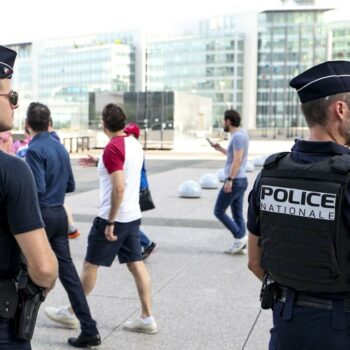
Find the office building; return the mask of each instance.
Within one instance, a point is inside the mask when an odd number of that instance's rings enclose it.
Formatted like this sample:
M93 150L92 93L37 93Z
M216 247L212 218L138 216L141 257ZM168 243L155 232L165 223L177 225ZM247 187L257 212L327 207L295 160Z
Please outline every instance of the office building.
M282 1L279 7L262 11L241 12L181 23L170 33L162 33L161 37L135 30L62 38L10 45L19 52L13 86L20 91L21 107L16 118L16 127L22 128L26 107L30 101L38 100L49 105L53 112L55 126L75 131L80 134L97 127L99 118L89 116L89 93L95 92L122 93L163 93L184 92L212 99L212 115L211 124L214 128L219 127L225 108L235 108L242 114L244 127L250 130L260 130L256 133L262 136L298 136L305 126L295 92L288 85L289 80L301 71L328 59L349 59L350 55L348 21L326 20L331 8L318 6L316 1L308 0ZM149 127L153 117L149 111L142 114L141 127ZM160 122L161 133L167 124Z

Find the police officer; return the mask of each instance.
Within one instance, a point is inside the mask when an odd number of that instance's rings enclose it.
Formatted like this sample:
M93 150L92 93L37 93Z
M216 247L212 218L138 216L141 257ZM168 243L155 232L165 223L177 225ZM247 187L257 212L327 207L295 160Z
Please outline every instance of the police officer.
M9 350L14 349L18 350L31 349L30 342L16 338L15 322L14 318L7 315L9 301L5 301L10 295L6 295L13 279L17 276L21 265L21 251L26 261L29 275L33 282L49 291L53 288L57 277L57 261L48 241L39 209L36 188L32 174L28 166L22 160L0 151L0 348ZM18 105L18 94L11 89L11 79L16 56L16 52L0 45L0 132L7 131L13 127L13 114Z
M269 349L290 350L300 349L309 350L350 349L350 184L350 152L346 146L350 144L350 61L328 61L311 68L291 80L290 86L296 89L301 102L301 107L309 128L309 141L297 140L290 153L281 153L270 156L266 161L263 169L257 178L249 198L248 220L249 238L248 246L249 258L248 268L260 279L264 280L262 302L264 308L273 307L273 323Z

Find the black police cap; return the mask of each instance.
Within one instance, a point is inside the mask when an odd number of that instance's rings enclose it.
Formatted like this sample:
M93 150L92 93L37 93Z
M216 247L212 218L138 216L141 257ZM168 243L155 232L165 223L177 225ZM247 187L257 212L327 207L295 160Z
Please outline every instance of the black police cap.
M295 88L302 103L332 95L345 92L350 92L350 61L327 61L308 69L291 80L289 84L291 87Z
M14 64L17 53L13 50L6 47L0 45L0 79L9 79L12 77Z

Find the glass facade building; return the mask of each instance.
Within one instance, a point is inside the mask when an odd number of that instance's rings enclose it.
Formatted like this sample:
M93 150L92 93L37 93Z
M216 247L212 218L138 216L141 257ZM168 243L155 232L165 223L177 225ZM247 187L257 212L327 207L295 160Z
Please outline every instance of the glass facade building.
M243 67L244 35L235 31L234 16L208 19L194 23L193 28L187 30L186 34L172 39L151 42L148 46L147 59L147 89L151 91L184 91L194 93L204 97L210 97L213 102L213 126L219 126L224 112L227 108L234 107L241 113L243 97Z
M331 22L329 25L332 56L330 57L334 60L350 60L350 21L341 21L337 22Z
M10 46L18 51L16 78L14 83L24 96L21 102L18 125L23 124L26 107L30 101L36 100L49 105L53 116L55 127L64 128L81 132L86 131L89 127L88 112L89 92L100 91L135 91L135 69L136 65L135 58L135 47L132 43L133 39L132 33L123 32L121 33L110 33L67 38L46 40L25 45L16 45Z
M289 87L289 80L305 69L328 59L350 59L350 22L337 20L329 23L326 18L330 8L317 7L313 0L298 0L292 4L286 2L281 8L259 12L239 13L179 23L172 33L163 33L161 38L135 30L72 37L11 45L18 53L14 78L14 88L20 91L21 104L15 122L16 127L22 130L27 106L33 99L49 104L53 114L55 126L83 133L90 129L96 129L98 121L95 116L89 118L89 92L127 92L136 97L136 103L139 107L137 119L142 126L149 127L161 119L160 124L167 128L167 117L154 111L145 113L143 105L155 106L157 101L162 105L168 92L185 92L212 100L212 126L219 127L224 111L229 108L236 108L243 116L243 125L251 129L257 128L264 137L272 130L274 136L281 134L292 136L296 129L305 126L295 91ZM144 95L137 92L145 92L150 100L143 101Z
M257 113L256 126L263 129L272 128L276 134L279 128L287 129L287 134L293 132L291 128L303 126L304 122L295 91L289 87L289 80L306 69L327 59L327 41L328 37L327 30L324 20L325 9L297 9L295 10L285 10L267 11L258 15L258 65L257 88Z

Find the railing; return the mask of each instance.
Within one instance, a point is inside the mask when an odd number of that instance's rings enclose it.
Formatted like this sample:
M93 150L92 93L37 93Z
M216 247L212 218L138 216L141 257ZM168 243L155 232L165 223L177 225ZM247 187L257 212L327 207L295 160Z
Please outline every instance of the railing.
M74 152L73 151L77 152L86 150L90 150L90 141L91 137L87 136L81 136L77 137L64 137L63 140L63 144L69 152L70 153Z

